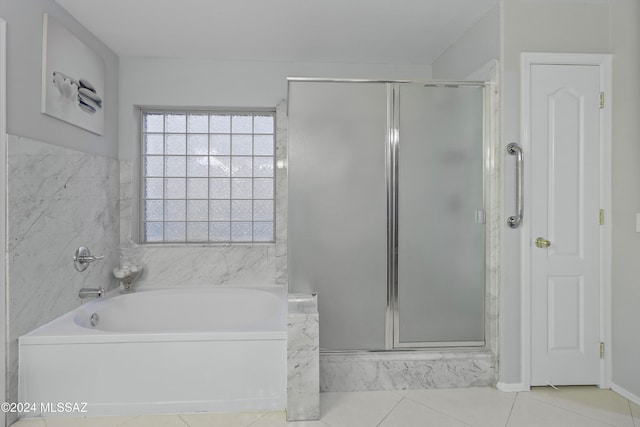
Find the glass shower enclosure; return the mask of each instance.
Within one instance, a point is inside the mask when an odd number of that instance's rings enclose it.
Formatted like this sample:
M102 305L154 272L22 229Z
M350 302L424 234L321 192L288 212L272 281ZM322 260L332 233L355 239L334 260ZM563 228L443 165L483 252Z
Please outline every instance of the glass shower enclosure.
M484 346L485 342L485 209L484 205L485 119L485 87L484 83L400 82L290 79L288 103L289 131L288 263L290 292L317 293L320 317L320 347L324 351L379 350L432 347Z

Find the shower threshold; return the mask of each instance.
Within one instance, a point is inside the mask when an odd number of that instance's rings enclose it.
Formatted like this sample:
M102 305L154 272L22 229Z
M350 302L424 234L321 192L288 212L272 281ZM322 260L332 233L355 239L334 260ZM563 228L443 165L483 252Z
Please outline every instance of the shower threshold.
M364 351L320 351L320 390L324 392L329 391L362 391L473 387L491 386L495 385L497 369L496 358L491 350L484 348L413 348L407 349Z

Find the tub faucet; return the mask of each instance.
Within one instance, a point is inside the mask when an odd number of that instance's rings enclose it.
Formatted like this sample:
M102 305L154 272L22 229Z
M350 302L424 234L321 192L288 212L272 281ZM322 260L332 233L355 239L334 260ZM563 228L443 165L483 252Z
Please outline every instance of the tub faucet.
M105 292L103 288L99 287L100 288L81 288L79 291L79 298L84 299L84 298L93 297L99 298L103 297Z

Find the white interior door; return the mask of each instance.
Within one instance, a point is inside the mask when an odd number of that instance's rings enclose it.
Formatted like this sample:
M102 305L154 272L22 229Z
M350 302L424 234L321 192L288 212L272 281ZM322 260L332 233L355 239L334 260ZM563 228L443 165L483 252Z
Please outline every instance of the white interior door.
M600 380L600 220L600 91L600 67L588 65L566 65L532 64L530 75L531 216L530 220L531 250L531 385L561 385L598 384Z

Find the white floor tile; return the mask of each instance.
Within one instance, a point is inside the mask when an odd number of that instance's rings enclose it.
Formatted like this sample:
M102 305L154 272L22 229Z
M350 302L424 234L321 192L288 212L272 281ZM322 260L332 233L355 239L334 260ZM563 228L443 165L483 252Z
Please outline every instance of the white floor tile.
M249 426L252 427L328 427L328 425L320 421L308 421L292 422L290 423L286 421L286 412L271 412L266 414L254 423Z
M249 426L253 427L287 427L286 414L283 410L279 412L270 412L263 415Z
M514 393L504 393L491 388L478 388L435 390L390 391L337 393L321 393L321 406L322 420L287 423L285 411L262 413L219 413L125 417L24 419L14 423L13 427L376 427L430 427L533 427L640 427L640 407L613 392L592 387L567 387L557 391L547 388L535 388L532 392Z
M291 422L287 423L287 427L332 427L322 421L299 421L297 422Z
M550 387L534 387L530 393L530 397L568 410L587 417L618 427L634 427L629 405L629 401L625 398L610 390L604 390L594 386L577 386L575 387L561 387L557 390Z
M248 413L217 413L195 414L186 414L180 416L186 423L189 427L247 427L251 425L261 418L265 414L260 412L252 412Z
M378 426L380 427L469 427L469 425L461 421L449 416L436 411L405 397Z
M536 399L529 396L532 393L518 393L510 416L506 427L611 427L611 425L603 423Z
M474 426L483 427L504 426L511 410L516 394L512 393L504 393L493 388L479 388L437 389L409 391L406 397L435 410Z
M11 427L46 427L45 421L41 419L19 419L18 421L11 425Z
M634 422L635 422L635 427L640 427L640 405L638 405L632 402L629 402Z
M126 417L115 416L113 417L100 417L78 418L50 418L46 419L46 426L49 427L119 427L137 417L132 416Z
M382 421L387 414L397 405L404 396L404 392L388 391L374 391L372 392L335 392L321 393L320 397L321 401L320 405L321 409L321 420L332 427L370 427L375 426Z
M178 415L145 415L134 418L134 419L123 424L122 427L189 427ZM84 427L96 427L93 425L87 425Z

